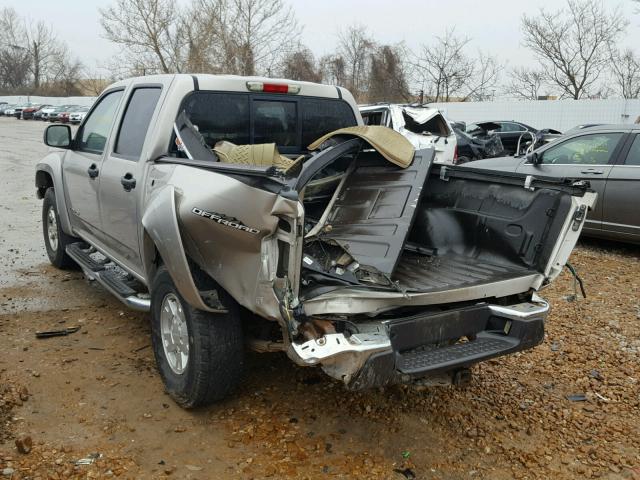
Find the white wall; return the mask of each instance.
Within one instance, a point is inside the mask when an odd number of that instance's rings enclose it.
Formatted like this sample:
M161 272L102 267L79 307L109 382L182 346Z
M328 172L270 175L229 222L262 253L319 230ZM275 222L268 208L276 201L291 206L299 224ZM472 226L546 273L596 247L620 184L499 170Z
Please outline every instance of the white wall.
M65 105L74 105L91 106L96 98L97 97L52 97L32 96L28 96L0 96L0 101L4 101L10 104L24 104L30 102L36 104Z
M539 101L510 101L435 103L430 105L440 109L449 120L470 122L481 121L516 120L538 129L549 128L565 131L580 124L593 123L615 124L626 123L634 123L640 116L640 100L609 99L607 100L561 100Z

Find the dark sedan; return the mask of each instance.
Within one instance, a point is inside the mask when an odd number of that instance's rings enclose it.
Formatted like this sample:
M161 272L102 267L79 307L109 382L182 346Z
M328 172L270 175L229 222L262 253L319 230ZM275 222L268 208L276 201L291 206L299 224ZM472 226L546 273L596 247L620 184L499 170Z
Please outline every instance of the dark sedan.
M469 168L479 168L523 173L535 176L548 176L581 179L589 181L593 190L597 192L598 198L596 204L589 213L583 231L584 235L611 239L640 244L640 159L640 125L604 125L582 129L542 147L525 157L508 157L480 160L466 164Z
M536 136L542 133L547 134L561 134L558 131L550 129L540 130L520 122L512 121L486 121L484 122L476 122L467 125L466 132L473 136L476 131L487 130L498 135L500 138L506 155L512 155L517 153L518 143L519 140L524 134L522 142L531 141L531 135L524 135L528 132Z

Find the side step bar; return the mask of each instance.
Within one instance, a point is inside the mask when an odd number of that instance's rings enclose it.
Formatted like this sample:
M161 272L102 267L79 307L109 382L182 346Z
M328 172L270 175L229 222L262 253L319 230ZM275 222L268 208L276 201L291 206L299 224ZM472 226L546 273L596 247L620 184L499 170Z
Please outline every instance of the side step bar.
M83 270L88 277L96 280L102 286L126 305L133 309L146 312L150 310L150 299L141 297L128 285L111 270L107 269L105 265L94 260L90 255L90 247L81 242L66 246L66 252Z

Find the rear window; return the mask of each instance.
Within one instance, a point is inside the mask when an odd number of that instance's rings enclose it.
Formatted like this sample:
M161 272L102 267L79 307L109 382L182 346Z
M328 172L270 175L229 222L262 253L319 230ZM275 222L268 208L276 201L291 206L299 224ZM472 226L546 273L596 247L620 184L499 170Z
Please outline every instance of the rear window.
M219 141L224 140L240 145L245 144L276 143L281 153L295 153L305 151L308 145L325 134L344 127L357 125L356 118L349 104L339 99L244 93L223 93L198 91L188 95L182 105L183 110L211 148Z

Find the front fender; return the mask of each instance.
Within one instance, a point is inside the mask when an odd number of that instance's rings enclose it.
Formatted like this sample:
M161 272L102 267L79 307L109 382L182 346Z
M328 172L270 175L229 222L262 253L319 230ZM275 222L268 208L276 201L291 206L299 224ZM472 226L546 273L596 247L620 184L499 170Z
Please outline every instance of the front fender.
M55 192L56 202L60 224L62 229L66 234L73 235L65 198L63 187L62 167L64 152L59 152L55 151L48 154L36 165L35 184L38 191L38 197L43 199L46 188L53 186Z
M194 282L183 245L177 218L175 191L173 185L167 185L158 191L150 201L142 218L143 227L153 242L164 262L180 294L192 306L200 310L215 312L220 312L220 310L212 309L204 303ZM147 251L150 247L144 246L143 257L145 268L145 275L150 286L152 282L150 265L154 252Z

